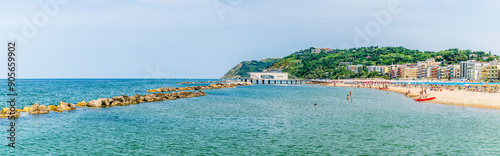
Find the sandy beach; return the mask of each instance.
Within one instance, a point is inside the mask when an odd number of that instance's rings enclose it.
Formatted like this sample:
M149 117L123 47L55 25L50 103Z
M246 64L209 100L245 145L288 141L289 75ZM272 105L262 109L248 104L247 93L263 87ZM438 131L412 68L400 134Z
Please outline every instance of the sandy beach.
M476 92L469 91L463 90L456 90L451 91L447 89L442 89L435 91L430 91L428 88L426 91L428 97L437 97L433 100L425 101L426 102L450 105L471 107L487 109L500 109L500 93ZM405 87L389 85L387 91L391 91L399 93L406 95L406 92L410 91L409 98L415 99L420 98L420 91L422 91L422 87L413 87L415 86ZM340 83L330 84L327 86L346 87L356 87L355 85ZM372 86L372 88L378 88L383 86L381 85L377 86ZM357 86L363 88L369 88L369 86ZM385 91L384 89L379 91Z

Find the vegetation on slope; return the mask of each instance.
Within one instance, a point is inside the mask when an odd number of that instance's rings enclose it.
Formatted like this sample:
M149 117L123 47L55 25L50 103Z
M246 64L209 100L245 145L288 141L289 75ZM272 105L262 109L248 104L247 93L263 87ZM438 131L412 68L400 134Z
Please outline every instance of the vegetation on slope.
M269 58L261 60L244 61L240 63L227 72L222 78L223 79L236 79L240 77L249 77L248 72L259 72L263 70L261 69L265 69L269 66L273 64L277 61L281 59L282 58Z
M309 53L313 47L296 52L272 64L269 68L281 69L295 76L308 79L313 78L328 79L347 78L387 78L386 75L376 72L372 72L368 73L366 67L358 73L346 70L345 66L340 64L340 62L351 62L354 64L362 64L365 66L398 64L411 63L415 63L419 61L423 61L429 58L436 58L436 61L443 61L442 65L444 66L450 64L459 64L460 61L475 60L481 61L489 61L493 60L493 57L499 57L480 51L463 50L455 49L450 49L437 52L427 51L412 50L402 47L379 47L374 46L370 47L366 47L346 49L336 49L331 52L327 52L323 50L319 53ZM489 59L483 60L485 56L491 57ZM475 53L477 57L470 55Z

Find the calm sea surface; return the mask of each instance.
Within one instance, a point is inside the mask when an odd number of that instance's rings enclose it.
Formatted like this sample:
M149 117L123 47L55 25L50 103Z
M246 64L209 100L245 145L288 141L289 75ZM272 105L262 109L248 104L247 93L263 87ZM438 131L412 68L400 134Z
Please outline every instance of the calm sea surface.
M16 149L8 148L7 132L9 120L0 118L1 155L53 154L58 155L243 155L314 155L318 154L345 155L392 155L401 154L424 155L500 155L500 110L491 110L451 106L416 102L400 94L368 89L339 88L302 85L281 86L277 85L256 85L228 89L206 90L207 96L166 101L144 103L135 105L93 109L79 108L74 111L60 113L54 112L43 115L26 115L16 120ZM19 105L26 106L33 103L58 105L59 101L76 103L82 100L88 101L100 98L109 98L120 95L148 94L144 90L162 87L181 87L174 82L189 81L207 81L205 80L127 80L123 79L105 80L76 80L18 80ZM7 106L6 87L3 87L0 100L3 108ZM345 99L350 90L353 95L352 103ZM318 107L312 107L315 102Z

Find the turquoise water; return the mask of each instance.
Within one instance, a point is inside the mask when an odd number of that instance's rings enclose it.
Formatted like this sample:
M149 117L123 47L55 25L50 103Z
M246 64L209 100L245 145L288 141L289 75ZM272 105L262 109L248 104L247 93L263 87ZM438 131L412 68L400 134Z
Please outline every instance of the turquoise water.
M415 102L400 94L362 88L340 88L303 85L299 86L254 85L231 89L206 90L207 96L98 109L80 108L74 111L61 113L52 112L44 115L26 115L17 120L16 148L12 149L6 146L8 142L6 138L9 120L1 119L2 155L54 154L59 155L254 155L314 155L318 154L345 155L392 155L401 154L424 155L500 155L500 111ZM23 102L37 102L41 104L56 104L61 100L74 103L83 100L88 100L119 95L145 94L144 90L167 86L186 86L173 84L184 80L20 80L19 92ZM352 103L345 99L350 90L354 94ZM317 102L317 108L312 106ZM7 100L2 96L2 101Z

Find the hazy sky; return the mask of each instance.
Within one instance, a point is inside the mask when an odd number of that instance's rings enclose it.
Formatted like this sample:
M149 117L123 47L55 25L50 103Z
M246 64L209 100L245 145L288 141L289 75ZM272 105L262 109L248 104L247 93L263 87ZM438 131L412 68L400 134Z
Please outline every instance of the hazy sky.
M402 46L412 49L437 51L452 48L491 51L496 54L500 54L500 1L492 0L467 1L463 0L383 0L379 1L369 0L348 1L344 0L147 0L86 0L55 3L59 7L43 7L40 3L54 3L55 0L1 0L0 5L0 33L4 45L13 33L24 38L18 48L19 78L218 78L240 61L273 57L284 57L293 52L310 47L346 48L372 45L381 46ZM6 54L0 56L1 72L6 73ZM30 25L38 30L24 32Z

